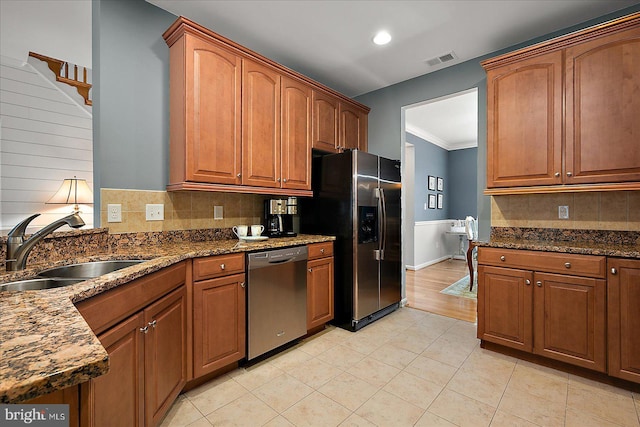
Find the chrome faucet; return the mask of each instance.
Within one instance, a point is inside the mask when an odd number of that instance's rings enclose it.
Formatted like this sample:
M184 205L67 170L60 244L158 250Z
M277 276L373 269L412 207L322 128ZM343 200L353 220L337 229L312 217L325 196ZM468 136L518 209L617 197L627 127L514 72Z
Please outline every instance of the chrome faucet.
M28 256L33 247L51 232L66 224L73 228L78 228L84 226L84 222L77 212L74 213L58 220L57 220L41 229L25 240L25 234L26 228L30 222L41 214L35 214L27 218L18 224L8 233L7 242L6 267L6 271L15 271L25 269Z

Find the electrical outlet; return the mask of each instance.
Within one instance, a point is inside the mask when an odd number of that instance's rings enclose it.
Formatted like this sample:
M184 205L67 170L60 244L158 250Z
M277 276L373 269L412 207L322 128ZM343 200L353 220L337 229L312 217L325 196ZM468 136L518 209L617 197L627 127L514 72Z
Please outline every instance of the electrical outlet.
M107 209L108 213L107 218L107 222L122 222L122 213L121 204L107 204L108 208Z
M164 220L164 204L146 204L146 221L159 221Z
M569 219L569 207L567 206L559 206L558 209L558 218L561 219Z
M223 218L223 206L214 206L214 220L222 220Z

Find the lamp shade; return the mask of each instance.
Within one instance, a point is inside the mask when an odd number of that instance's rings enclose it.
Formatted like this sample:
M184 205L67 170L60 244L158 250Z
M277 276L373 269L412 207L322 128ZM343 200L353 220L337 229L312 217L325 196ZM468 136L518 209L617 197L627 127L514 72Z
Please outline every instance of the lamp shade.
M45 204L73 204L75 211L79 211L78 204L93 204L93 194L85 179L78 179L74 176L75 178L65 179L58 190Z

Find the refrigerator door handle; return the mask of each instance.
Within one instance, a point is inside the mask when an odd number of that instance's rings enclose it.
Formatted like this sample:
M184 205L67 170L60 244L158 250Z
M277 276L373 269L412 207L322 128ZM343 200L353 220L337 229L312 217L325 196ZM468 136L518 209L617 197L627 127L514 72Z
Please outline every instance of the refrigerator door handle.
M381 211L380 209L382 219L381 220L382 225L380 242L381 259L384 260L384 254L386 247L387 222L386 213L386 201L383 187L379 189L380 195L380 201Z

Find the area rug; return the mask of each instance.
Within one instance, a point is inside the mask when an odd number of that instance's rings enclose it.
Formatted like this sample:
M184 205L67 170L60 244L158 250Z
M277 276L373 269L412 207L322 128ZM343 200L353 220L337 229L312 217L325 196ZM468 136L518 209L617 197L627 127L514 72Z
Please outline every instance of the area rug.
M468 274L466 276L452 284L446 288L440 291L440 293L468 298L473 299L477 299L477 283L474 284L473 291L469 292L469 284L470 278ZM477 275L474 277L474 281L476 281L475 279Z

